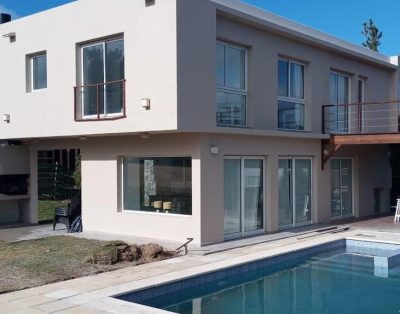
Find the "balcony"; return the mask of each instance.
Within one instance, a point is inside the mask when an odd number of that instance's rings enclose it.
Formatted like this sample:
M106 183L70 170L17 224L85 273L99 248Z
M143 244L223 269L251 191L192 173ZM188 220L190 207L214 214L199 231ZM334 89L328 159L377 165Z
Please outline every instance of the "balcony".
M79 122L90 121L116 120L126 118L126 108L125 93L126 79L96 84L84 85L74 87L75 111L75 121Z
M400 137L399 128L400 100L395 101L351 104L343 105L330 105L322 107L322 113L323 133L332 135L332 141L337 144L389 143L400 143Z
M343 145L378 144L393 144L400 143L400 110L400 100L395 101L338 105L328 105L322 107L322 127L323 133L331 135L330 140L322 140L322 161L321 165L323 170L325 164L340 148Z

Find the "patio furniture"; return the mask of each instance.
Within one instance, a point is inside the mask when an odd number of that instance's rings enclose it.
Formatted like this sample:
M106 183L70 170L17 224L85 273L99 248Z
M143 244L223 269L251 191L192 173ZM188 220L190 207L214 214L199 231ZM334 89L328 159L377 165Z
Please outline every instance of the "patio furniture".
M81 194L79 193L71 199L70 203L68 204L68 208L55 208L53 224L53 232L55 229L55 227L57 223L64 223L68 230L71 228L71 224L74 219L81 214Z

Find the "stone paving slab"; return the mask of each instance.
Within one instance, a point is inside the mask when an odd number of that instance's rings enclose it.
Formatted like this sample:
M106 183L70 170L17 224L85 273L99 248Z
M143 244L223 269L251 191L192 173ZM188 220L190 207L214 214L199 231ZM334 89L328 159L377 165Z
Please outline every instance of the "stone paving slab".
M0 314L9 313L58 313L136 313L140 314L157 313L165 313L167 312L131 303L125 302L112 297L115 296L150 287L194 276L200 274L210 272L293 251L345 238L354 238L358 239L400 243L400 235L387 232L381 232L374 230L361 230L356 229L341 233L333 234L327 234L300 240L297 236L266 243L262 243L234 249L206 256L190 255L169 260L131 267L87 277L80 278L16 292L0 295Z

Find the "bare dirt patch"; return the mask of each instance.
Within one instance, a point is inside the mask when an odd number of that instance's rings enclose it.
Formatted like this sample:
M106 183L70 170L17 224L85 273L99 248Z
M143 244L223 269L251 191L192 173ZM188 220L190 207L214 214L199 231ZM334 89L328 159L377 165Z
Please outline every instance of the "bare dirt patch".
M0 293L8 292L76 278L113 270L134 265L134 263L126 262L106 265L106 264L87 263L87 255L91 255L110 243L105 242L72 237L68 236L58 236L54 237L11 243L0 243Z

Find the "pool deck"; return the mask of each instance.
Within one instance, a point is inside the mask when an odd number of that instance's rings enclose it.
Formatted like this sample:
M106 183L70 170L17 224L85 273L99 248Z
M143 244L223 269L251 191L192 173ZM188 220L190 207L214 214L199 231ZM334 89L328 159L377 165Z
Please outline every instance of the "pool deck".
M165 313L167 312L114 299L114 296L194 276L202 273L206 273L289 252L298 250L345 238L369 241L386 242L400 244L400 223L394 224L393 217L383 217L377 219L365 221L348 223L353 229L345 232L329 234L321 234L309 237L294 236L251 245L203 256L193 254L159 262L137 266L91 276L0 295L0 313L27 313L31 314L40 313L143 313Z

